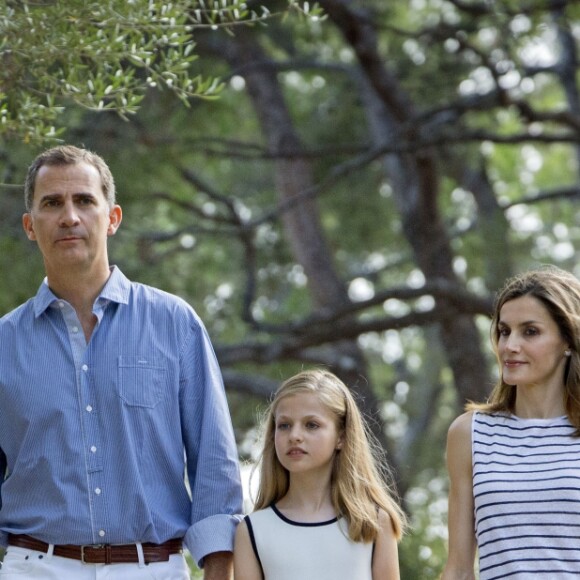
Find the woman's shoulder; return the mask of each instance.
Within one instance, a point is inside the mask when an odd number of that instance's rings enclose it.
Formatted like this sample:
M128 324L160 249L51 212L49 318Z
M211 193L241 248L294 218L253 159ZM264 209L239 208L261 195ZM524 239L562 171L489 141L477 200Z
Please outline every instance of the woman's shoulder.
M449 428L449 436L459 435L463 435L471 433L473 418L475 411L468 411L454 419Z
M456 459L462 462L470 462L472 443L472 431L474 411L467 411L455 419L451 424L448 430L447 443L447 455L448 459Z

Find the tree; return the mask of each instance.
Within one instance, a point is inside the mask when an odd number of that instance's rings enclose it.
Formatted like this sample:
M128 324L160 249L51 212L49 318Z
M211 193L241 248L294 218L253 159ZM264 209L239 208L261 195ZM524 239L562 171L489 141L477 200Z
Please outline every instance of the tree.
M177 108L167 92L150 91L130 124L97 114L69 115L67 139L92 146L112 162L127 220L113 244L114 258L129 275L183 295L206 320L222 365L242 451L251 437L256 411L283 378L304 366L326 365L347 379L382 440L417 529L402 545L403 578L437 578L444 552L445 474L442 465L446 427L468 398L484 399L493 380L493 358L486 339L493 294L508 274L541 262L554 262L579 274L574 249L580 238L577 222L579 129L577 93L578 4L561 0L487 3L427 0L420 3L324 0L325 20L275 20L265 27L236 29L233 35L198 30L193 75L210 73L224 79L224 89L216 101L193 100L189 109ZM18 172L6 151L2 167L18 182ZM11 252L27 253L10 235ZM9 219L12 196L3 196ZM22 272L19 292L30 282ZM269 2L272 12L283 4Z
M251 11L243 0L178 0L171 2L160 0L113 0L99 1L69 0L62 2L51 0L7 0L0 9L0 136L38 142L54 139L63 131L58 125L58 115L71 103L89 110L115 111L123 118L137 111L147 89L153 87L172 92L186 105L191 97L215 98L219 93L222 84L213 77L192 76L190 65L196 58L193 31L203 29L231 28L238 24L257 24L273 17L266 8L258 5ZM280 13L290 8L300 10L298 2L289 0L288 5L282 7Z

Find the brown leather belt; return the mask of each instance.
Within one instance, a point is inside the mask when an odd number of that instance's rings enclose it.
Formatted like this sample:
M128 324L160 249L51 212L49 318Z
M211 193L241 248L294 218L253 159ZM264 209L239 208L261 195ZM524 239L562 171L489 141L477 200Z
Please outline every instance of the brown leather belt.
M105 544L101 545L78 546L74 545L54 545L53 555L78 560L88 564L139 563L139 558L136 544L118 545L112 545ZM172 539L162 544L142 543L144 560L146 564L157 562L166 562L172 554L182 553L182 539ZM47 553L50 545L27 535L18 535L10 534L8 540L9 545L20 547Z

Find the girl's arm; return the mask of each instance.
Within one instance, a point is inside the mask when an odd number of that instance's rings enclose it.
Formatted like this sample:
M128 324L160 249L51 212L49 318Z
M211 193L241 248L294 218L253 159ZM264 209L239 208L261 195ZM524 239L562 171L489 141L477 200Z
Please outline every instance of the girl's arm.
M373 580L400 580L397 540L392 527L390 516L385 512L381 510L379 513L379 522L381 529L374 548L372 568L372 576Z
M453 422L448 431L447 448L447 463L450 482L448 517L449 543L447 562L440 580L475 580L474 567L476 548L476 542L474 528L474 510L472 464L472 440L471 436L472 422L472 412L461 415Z
M236 531L234 549L234 580L263 580L261 568L254 552L246 522L242 521L238 526Z

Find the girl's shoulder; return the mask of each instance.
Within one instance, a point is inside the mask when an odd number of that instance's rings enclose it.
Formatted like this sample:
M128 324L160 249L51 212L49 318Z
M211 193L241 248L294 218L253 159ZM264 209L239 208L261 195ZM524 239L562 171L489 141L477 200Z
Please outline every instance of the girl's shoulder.
M255 522L262 521L270 519L276 515L274 511L273 506L269 506L254 511L244 517L244 521L249 522Z
M378 508L378 523L380 528L382 532L387 532L389 535L394 534L394 527L393 520L390 514L385 510L381 508Z

